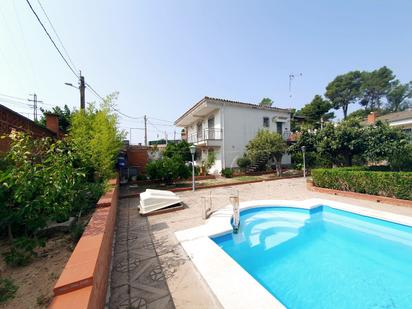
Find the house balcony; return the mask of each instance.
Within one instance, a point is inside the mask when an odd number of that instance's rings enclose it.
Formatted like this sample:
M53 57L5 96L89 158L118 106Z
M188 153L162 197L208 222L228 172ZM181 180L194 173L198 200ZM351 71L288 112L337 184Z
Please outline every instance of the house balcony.
M188 142L193 144L197 146L221 146L222 144L222 139L223 135L222 133L222 129L218 128L207 128L209 129L204 129L188 136Z

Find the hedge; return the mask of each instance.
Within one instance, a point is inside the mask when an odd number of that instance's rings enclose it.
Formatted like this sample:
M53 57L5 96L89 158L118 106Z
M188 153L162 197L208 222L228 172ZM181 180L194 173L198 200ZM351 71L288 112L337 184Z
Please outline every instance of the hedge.
M412 172L393 172L371 171L366 171L359 169L332 168L334 169L315 169L311 171L313 179L314 185L318 187L369 194L402 199L412 200Z

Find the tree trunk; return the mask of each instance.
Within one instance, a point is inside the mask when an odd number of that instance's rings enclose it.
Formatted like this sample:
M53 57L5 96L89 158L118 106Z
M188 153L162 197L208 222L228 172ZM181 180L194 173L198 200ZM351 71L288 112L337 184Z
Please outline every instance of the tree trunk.
M282 175L282 171L281 162L282 156L277 158L276 157L274 158L275 162L276 169L277 175L277 176L281 176Z
M348 105L343 105L345 106L342 106L344 118L345 120L347 117Z
M9 224L7 225L8 237L10 243L11 245L14 239L13 235L12 230L11 224Z

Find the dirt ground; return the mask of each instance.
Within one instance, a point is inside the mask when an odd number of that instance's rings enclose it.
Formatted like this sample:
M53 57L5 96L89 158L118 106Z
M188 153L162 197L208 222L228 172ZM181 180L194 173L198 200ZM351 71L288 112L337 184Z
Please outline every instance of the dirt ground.
M53 294L52 290L70 255L74 247L72 243L70 235L59 235L48 240L45 247L38 250L39 254L30 265L19 267L11 267L6 264L0 255L0 276L4 278L10 278L18 288L14 298L4 303L0 304L0 308L26 309L37 308L47 308L52 299ZM7 248L6 242L0 240L0 253L6 252Z

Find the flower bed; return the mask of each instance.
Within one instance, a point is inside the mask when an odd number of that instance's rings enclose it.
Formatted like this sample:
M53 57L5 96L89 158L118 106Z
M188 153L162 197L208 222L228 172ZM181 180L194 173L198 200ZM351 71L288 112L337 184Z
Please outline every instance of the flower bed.
M412 172L391 172L369 171L358 169L347 169L335 168L333 169L316 169L312 170L312 174L314 185L317 187L353 192L361 193L408 200L412 200Z

